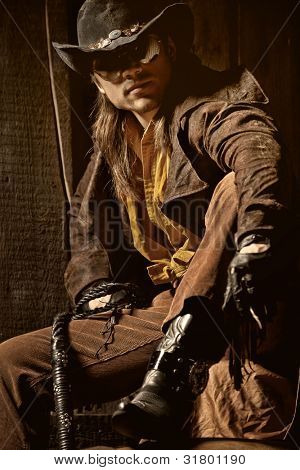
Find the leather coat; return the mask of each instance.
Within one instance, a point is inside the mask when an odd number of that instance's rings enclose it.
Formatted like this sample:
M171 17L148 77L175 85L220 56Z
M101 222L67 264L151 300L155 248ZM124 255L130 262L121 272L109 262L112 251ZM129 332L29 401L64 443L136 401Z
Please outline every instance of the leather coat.
M235 237L236 243L248 234L254 232L267 234L276 241L289 224L287 172L283 163L278 133L273 121L265 111L268 99L251 73L242 67L229 71L217 72L202 66L196 57L190 56L185 66L175 72L166 103L172 108L171 131L173 148L167 184L161 210L170 218L180 217L178 222L187 226L195 233L203 235L205 213L214 188L227 173L234 172L238 198L238 211ZM112 269L113 259L118 256L117 250L107 251L100 239L107 228L102 224L96 231L95 222L99 223L98 203L103 195L103 182L101 168L103 160L96 152L92 157L73 197L70 212L70 228L72 256L65 273L65 284L72 303L80 297L80 292L93 282L102 279L112 278L116 274ZM122 206L124 224L123 229L128 232L126 212ZM195 218L195 206L201 215ZM137 256L133 249L131 257Z

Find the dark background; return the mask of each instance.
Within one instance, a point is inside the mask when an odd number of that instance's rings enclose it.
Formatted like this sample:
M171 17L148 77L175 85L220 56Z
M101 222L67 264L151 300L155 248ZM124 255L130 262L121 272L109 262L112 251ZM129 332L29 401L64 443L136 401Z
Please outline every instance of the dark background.
M1 94L0 196L1 202L0 225L0 289L1 295L0 328L0 340L34 329L49 325L57 312L65 309L67 302L63 284L63 274L69 257L65 219L65 198L49 74L45 12L45 0L0 0ZM300 98L299 88L300 62L300 2L295 0L190 0L196 18L196 50L205 65L221 70L243 63L252 71L271 100L272 112L282 132L296 176L300 178L299 150L298 145ZM91 121L89 114L95 97L93 88L66 67L52 50L54 71L66 165L68 183L73 191L86 165L91 144L89 133ZM51 40L76 43L75 19L82 0L48 0L48 13Z

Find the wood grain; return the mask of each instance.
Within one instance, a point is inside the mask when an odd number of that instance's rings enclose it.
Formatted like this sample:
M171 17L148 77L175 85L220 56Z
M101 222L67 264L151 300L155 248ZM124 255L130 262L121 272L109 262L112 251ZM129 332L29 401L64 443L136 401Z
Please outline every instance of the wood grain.
M222 70L230 68L236 64L237 56L236 48L237 42L237 2L234 0L189 0L186 2L190 5L195 17L195 52L201 59L203 64L216 70Z
M252 0L251 2L240 0L239 5L239 62L245 64L254 74L264 89L269 98L272 112L280 129L292 163L294 172L298 179L300 178L299 123L300 96L299 89L300 58L299 54L300 34L300 6L292 13L299 2L295 0L279 1L272 2L272 7L268 0Z
M1 234L0 245L1 272L0 279L1 302L0 323L1 340L11 336L48 325L52 322L53 315L65 307L66 301L62 278L68 257L64 239L64 223L63 219L64 199L60 177L59 162L49 77L43 1L29 0L24 4L15 0L6 0L4 3L13 19L9 15L1 5L0 10L1 66L1 92L0 201L1 206L0 219ZM62 38L66 33L65 1L51 1L50 13L57 32ZM65 135L70 135L70 124L69 107L64 104L59 94L62 127L67 157L70 159L70 146ZM59 82L64 94L68 93L67 73L57 64L56 72L59 76Z

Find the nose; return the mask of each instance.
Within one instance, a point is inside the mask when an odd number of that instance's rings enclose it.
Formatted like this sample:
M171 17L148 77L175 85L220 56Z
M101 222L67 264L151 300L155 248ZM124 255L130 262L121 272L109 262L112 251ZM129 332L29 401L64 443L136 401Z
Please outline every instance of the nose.
M135 63L137 64L132 64L122 71L122 75L123 79L135 79L142 73L143 69L141 64L139 63Z

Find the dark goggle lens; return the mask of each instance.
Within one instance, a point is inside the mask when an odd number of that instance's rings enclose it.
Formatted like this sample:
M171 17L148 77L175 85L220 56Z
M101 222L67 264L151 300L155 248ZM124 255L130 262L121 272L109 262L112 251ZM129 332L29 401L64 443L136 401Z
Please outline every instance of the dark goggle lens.
M140 62L145 56L147 52L149 40L145 39L141 40L140 40L135 43L132 44L125 48L123 49L125 50L120 49L119 54L117 55L115 64L122 65L136 62Z
M146 64L151 62L160 52L160 42L156 38L150 37L142 38L132 44L122 47L117 51L109 53L107 58L102 58L98 66L95 62L95 70L99 72L100 75L122 70L135 63L142 63Z

